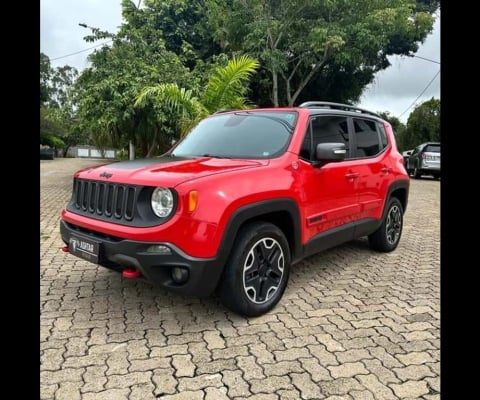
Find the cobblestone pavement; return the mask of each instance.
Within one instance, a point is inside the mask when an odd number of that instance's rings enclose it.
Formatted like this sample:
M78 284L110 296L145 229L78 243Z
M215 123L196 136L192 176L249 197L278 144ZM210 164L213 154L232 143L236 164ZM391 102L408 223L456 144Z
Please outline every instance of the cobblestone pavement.
M73 171L103 161L86 159L57 159L40 162L41 186L41 268L40 387L41 399L80 399L145 400L158 398L167 400L278 399L440 399L439 386L440 353L439 220L440 182L428 179L412 181L402 240L397 250L386 255L370 251L363 239L309 258L293 268L287 289L278 306L271 312L259 318L244 319L226 310L215 297L203 300L175 295L145 283L122 279L121 275L79 259L60 251L59 221L60 211L70 197Z

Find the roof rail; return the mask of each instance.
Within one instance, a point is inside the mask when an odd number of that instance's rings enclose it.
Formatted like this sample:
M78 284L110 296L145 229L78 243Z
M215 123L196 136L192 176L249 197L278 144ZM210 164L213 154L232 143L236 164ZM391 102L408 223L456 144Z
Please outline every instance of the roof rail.
M347 111L353 111L368 114L382 118L379 114L360 108L351 105L339 103L320 101L310 101L302 103L298 106L304 108L326 107L324 108L337 109Z

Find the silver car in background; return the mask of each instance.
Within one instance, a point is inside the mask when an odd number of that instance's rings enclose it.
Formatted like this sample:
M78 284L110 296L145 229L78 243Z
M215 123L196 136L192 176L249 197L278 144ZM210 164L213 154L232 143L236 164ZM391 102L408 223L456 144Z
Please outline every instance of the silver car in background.
M431 175L436 179L440 179L441 169L441 156L440 152L441 148L441 144L436 142L427 142L421 144L411 151L406 158L406 169L409 174L415 178L419 178L423 175Z

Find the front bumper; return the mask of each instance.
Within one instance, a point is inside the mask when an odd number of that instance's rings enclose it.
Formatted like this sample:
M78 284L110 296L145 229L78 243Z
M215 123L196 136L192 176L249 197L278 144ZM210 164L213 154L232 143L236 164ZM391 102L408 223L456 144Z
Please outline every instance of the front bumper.
M222 263L216 258L197 258L189 256L172 243L162 242L148 242L128 240L107 236L97 232L89 231L62 220L60 224L61 237L65 244L69 245L72 236L99 243L98 258L98 265L120 272L126 269L138 269L141 274L140 279L160 285L169 290L185 295L203 297L209 296L216 288L223 269ZM183 283L174 282L171 275L173 267L181 267L188 270L188 279ZM170 248L170 254L162 254L147 252L147 248L153 245L162 245Z

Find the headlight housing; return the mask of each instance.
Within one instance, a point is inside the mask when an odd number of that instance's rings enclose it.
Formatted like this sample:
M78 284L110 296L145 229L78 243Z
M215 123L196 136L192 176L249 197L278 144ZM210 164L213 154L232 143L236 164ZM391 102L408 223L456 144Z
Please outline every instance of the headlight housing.
M165 218L169 216L172 212L174 208L174 194L170 189L162 187L158 187L154 189L151 198L151 205L153 213L157 216L161 218Z

